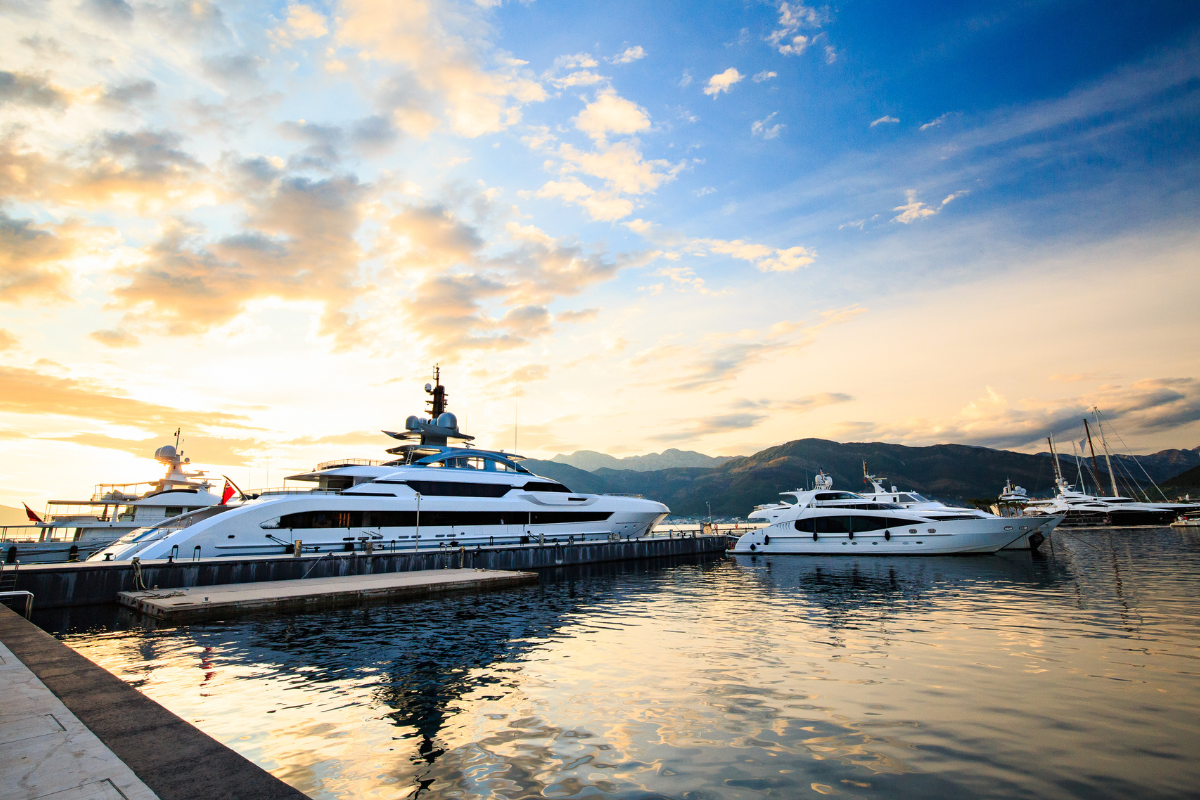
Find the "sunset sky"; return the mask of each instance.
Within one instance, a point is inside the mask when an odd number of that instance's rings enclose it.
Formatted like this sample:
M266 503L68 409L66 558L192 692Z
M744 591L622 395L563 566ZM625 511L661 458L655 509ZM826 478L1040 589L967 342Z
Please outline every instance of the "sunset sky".
M452 409L479 444L540 457L584 448L625 455L677 448L736 455L800 437L921 444L956 442L1034 451L1052 428L1071 438L1082 411L1098 405L1133 452L1200 445L1200 6L1188 3L977 2L936 4L648 3L355 0L333 4L2 0L0 34L0 505L86 495L94 483L155 479L161 470L147 457L180 426L193 460L255 488L334 456L381 457L390 430L421 409L431 365L441 363Z

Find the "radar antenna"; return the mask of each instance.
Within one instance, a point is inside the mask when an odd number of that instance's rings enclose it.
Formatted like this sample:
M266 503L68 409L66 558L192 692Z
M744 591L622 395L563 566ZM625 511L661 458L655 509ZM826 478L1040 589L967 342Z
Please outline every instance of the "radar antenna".
M445 388L440 382L440 365L435 365L433 369L433 384L425 384L425 390L432 398L425 403L429 406L430 417L435 421L445 412L448 398L447 399Z

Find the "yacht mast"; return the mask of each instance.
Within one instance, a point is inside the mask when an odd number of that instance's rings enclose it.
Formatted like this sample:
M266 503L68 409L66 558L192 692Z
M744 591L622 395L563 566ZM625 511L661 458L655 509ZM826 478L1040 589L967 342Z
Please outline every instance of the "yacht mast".
M1102 485L1100 481L1100 477L1098 468L1098 464L1090 432L1088 421L1085 417L1083 421L1092 459L1093 469L1098 490L1102 492ZM1114 492L1114 496L1117 496Z
M1113 494L1115 496L1119 496L1115 479L1115 472L1113 471L1111 459L1102 425L1099 419L1098 412L1098 407L1093 408L1098 428L1102 441L1102 445L1106 458L1106 462L1109 471Z

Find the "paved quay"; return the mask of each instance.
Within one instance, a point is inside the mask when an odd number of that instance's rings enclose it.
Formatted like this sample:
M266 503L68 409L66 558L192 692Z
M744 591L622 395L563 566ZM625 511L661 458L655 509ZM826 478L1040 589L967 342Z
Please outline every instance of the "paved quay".
M426 596L437 593L497 589L538 582L538 573L471 569L441 569L396 573L372 574L194 587L166 591L160 590L122 592L117 596L120 604L167 623L178 623L221 618L262 611L302 611L357 604L365 602Z
M307 800L304 795L172 713L4 606L0 610L0 800L234 800L239 797L266 800Z

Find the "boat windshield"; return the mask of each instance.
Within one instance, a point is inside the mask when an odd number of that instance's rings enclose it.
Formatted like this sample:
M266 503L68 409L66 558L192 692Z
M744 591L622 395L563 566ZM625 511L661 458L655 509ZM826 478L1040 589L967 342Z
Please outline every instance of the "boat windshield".
M926 498L916 493L908 493L900 496L900 502L929 502Z

